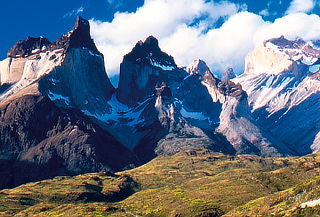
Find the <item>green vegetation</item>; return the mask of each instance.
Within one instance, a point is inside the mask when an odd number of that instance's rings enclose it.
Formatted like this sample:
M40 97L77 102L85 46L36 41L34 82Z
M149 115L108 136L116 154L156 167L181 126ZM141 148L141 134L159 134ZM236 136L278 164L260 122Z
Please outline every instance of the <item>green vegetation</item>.
M136 216L196 216L200 217L211 216L275 216L315 216L320 213L320 207L301 207L302 203L315 200L320 198L320 155L310 155L299 158L265 158L249 155L229 156L204 150L190 150L171 156L159 157L141 167L118 173L114 175L103 173L87 174L74 177L62 177L23 185L13 189L0 190L0 216Z

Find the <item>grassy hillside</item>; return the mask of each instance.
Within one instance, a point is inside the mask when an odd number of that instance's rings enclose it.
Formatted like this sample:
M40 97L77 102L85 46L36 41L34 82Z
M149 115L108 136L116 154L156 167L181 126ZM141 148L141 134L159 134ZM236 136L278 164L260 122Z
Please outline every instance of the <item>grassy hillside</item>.
M255 215L268 216L320 216L320 175L311 179L286 190L273 194L269 196L263 197L250 202L234 210L225 216L251 216Z
M289 213L298 215L319 213L319 207L302 207L302 203L315 200L320 198L320 177L320 155L310 155L299 158L263 158L256 156L245 155L237 156L228 156L204 150L190 150L171 156L159 157L141 167L115 174L107 174L103 173L82 175L74 177L58 177L54 179L23 185L17 188L0 191L0 216L136 216L210 216L235 216L270 215L277 212L281 216Z

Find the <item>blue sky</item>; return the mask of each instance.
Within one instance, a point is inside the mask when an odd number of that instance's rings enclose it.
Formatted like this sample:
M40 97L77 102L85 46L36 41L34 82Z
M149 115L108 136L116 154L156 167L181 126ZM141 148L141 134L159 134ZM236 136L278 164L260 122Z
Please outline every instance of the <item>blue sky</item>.
M174 56L178 65L186 65L196 58L204 59L213 71L221 71L225 67L232 66L236 72L241 72L246 54L263 39L285 35L288 39L298 37L308 40L320 39L320 0L239 0L221 1L199 0L79 0L56 0L51 3L45 3L39 0L17 0L2 2L0 9L0 24L2 31L0 37L0 59L4 59L9 48L17 41L30 36L43 36L53 41L71 29L76 16L80 15L91 21L92 35L97 44L99 49L105 56L107 72L111 76L118 74L118 67L124 54L130 51L132 47L139 40L143 40L151 34L157 37L163 50Z
M1 2L0 13L0 25L2 29L0 37L0 57L1 59L5 57L8 50L16 41L24 39L29 36L42 36L47 38L52 41L57 39L61 35L65 33L71 29L76 16L81 15L87 19L94 18L105 21L112 20L114 13L118 11L134 11L138 7L143 5L143 0L122 0L118 1L106 0L59 0L51 1L29 0L15 0L13 1L5 1Z

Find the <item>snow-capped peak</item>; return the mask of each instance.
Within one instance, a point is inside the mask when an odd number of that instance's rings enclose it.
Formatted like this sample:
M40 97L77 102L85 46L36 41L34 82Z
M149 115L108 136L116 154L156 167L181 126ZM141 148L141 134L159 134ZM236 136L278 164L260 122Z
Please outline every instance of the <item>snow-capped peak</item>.
M203 76L204 75L207 73L211 73L210 69L209 68L206 63L202 60L201 59L197 59L195 60L194 60L192 64L189 65L186 69L187 72L191 75L195 74Z
M264 42L265 47L266 47L277 53L281 54L285 56L289 59L309 66L313 65L319 60L320 56L320 49L316 48L313 43L314 42L308 41L310 42L306 42L300 39L295 40L291 41L286 39L282 36L283 37L268 40Z
M169 55L161 50L159 46L158 41L155 37L151 36L149 36L144 42L142 41L138 41L135 46L132 50L131 52L124 56L124 61L128 61L137 64L141 64L154 66L162 69L166 71L170 71L176 68L177 68L177 66L172 56Z

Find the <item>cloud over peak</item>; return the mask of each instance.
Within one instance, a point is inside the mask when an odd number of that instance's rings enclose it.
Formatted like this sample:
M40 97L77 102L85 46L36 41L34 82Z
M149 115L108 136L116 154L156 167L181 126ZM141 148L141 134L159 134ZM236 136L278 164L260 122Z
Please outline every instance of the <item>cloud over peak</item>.
M289 7L286 12L286 14L299 13L299 12L306 13L310 12L315 7L315 3L314 0L292 0Z
M114 19L110 22L103 22L96 20L91 20L92 31L92 35L96 42L99 49L104 55L106 59L106 65L109 76L119 73L119 65L124 55L130 51L137 41L146 39L149 35L153 35L159 39L160 47L166 52L173 56L178 65L183 66L190 64L195 59L201 58L205 60L213 71L222 71L229 66L233 67L237 73L242 73L244 65L244 59L248 52L254 48L257 44L266 39L283 35L292 39L298 37L308 40L320 38L320 19L318 15L296 14L290 14L278 19L273 22L264 21L260 15L244 11L247 5L240 5L224 1L219 3L209 2L205 0L145 0L144 5L132 13L116 13Z

